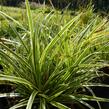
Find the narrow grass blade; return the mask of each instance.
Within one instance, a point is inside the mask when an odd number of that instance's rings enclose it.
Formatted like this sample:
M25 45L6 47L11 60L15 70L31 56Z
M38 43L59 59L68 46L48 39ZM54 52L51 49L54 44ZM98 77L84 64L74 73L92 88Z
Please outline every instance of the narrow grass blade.
M7 14L1 11L0 11L0 13L5 19L7 19L8 22L8 19L12 20L15 23L20 26L23 30L27 31L23 26L23 25L13 18L6 14ZM7 18L9 18L7 19Z
M46 105L45 100L44 98L40 98L40 109L46 109Z
M17 109L23 107L27 105L28 100L24 100L26 101L23 101L15 105L8 109Z
M34 79L38 85L39 88L41 86L40 77L37 77L36 71L37 73L36 66L36 64L39 62L36 62L36 58L37 54L36 55L37 52L35 48L39 48L37 47L36 46L36 41L34 40L36 40L34 32L34 27L32 17L31 13L32 15L30 8L29 1L27 0L25 0L27 12L28 20L30 32L30 38L31 44L31 48L32 56L31 54L32 66L34 75ZM39 74L41 73L39 72L38 72ZM38 67L38 69L39 69L39 68Z
M11 53L17 58L18 58L21 62L22 63L28 67L30 69L31 69L29 64L26 62L28 61L26 61L21 57L9 48L5 45L1 43L0 44L1 46Z
M72 99L78 100L82 101L80 100L89 101L96 101L105 102L109 102L109 99L105 98L95 97L96 96L91 96L79 94L77 95L65 95L68 97Z
M90 109L95 109L95 108L86 102L84 101L80 101L79 99L78 103L79 102Z
M7 98L19 97L21 95L18 93L2 93L1 95L0 93L0 98L9 97Z
M85 85L83 85L81 86L88 87L105 87L109 88L109 85L108 84L96 83L89 83ZM103 75L105 75L104 73ZM109 76L108 74L107 76Z
M28 54L29 52L29 51L27 47L26 46L26 45L17 31L14 27L15 26L10 25L10 26L14 33L19 39L19 40L22 45L23 47L24 45L24 47Z
M35 90L35 92L34 90L30 97L28 101L26 109L32 109L32 104L33 106L34 100L35 98L38 93L39 92Z
M58 87L60 88L58 88L53 92L52 93L50 97L49 96L48 100L51 101L56 98L60 95L65 91L67 90L68 86L69 85L64 84L66 85L62 85ZM58 84L56 85L58 86Z
M28 86L32 89L34 89L32 88L36 86L33 86L33 84L23 78L12 76L11 76L0 74L0 80L3 81L8 81L18 84L16 83L20 83Z
M60 103L55 101L51 101L50 104L53 105L53 106L58 108L59 109L70 109L70 108Z
M96 97L95 93L93 91L90 87L86 87L87 90L95 97ZM102 109L100 104L99 101L96 101L98 105L99 109Z
M25 0L27 12L28 19L30 32L31 37L33 38L34 33L33 22L31 14L30 6L29 5L29 1L27 0Z
M19 75L19 72L21 72L18 66L16 66L15 62L17 61L14 60L5 53L3 52L5 51L0 50L0 54L4 59L5 57L5 60L9 63L15 68L18 75Z

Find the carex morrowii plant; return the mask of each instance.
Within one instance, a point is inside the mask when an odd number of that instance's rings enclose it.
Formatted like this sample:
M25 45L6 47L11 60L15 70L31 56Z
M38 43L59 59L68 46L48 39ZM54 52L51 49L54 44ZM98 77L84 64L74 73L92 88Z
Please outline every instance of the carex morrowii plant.
M109 39L109 32L107 26L106 26L108 22L104 19L104 20L98 23L98 17L90 20L88 24L83 27L80 27L82 13L79 14L72 19L66 24L61 26L57 25L59 32L57 29L57 35L55 29L51 28L52 26L46 24L53 18L53 14L51 13L45 17L43 21L40 20L35 23L33 22L30 8L28 0L25 0L28 20L29 29L25 28L24 26L14 19L6 14L0 11L0 14L10 21L10 20L17 24L23 32L22 34L18 32L11 22L10 26L14 33L17 39L11 40L6 40L5 44L1 38L0 43L0 56L5 70L1 71L0 77L0 81L8 81L16 84L16 92L18 92L22 98L19 103L9 109L15 109L23 107L26 107L26 109L32 109L33 103L37 108L42 109L51 109L54 107L61 109L70 109L67 104L79 103L85 105L91 109L95 109L86 102L88 101L96 101L100 109L99 101L109 102L109 99L104 98L96 97L91 88L91 87L95 86L108 87L108 85L97 83L94 79L98 77L105 75L97 69L108 65L105 60L103 60L101 55L108 53ZM83 92L83 89L87 89L91 94L90 96ZM54 30L55 34L52 34ZM8 70L8 73L4 72Z

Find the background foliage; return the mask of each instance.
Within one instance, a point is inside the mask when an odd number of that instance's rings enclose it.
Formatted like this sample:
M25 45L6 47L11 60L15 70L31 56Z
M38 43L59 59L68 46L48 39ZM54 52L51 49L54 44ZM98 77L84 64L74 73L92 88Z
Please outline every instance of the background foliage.
M68 4L70 8L75 9L79 7L79 6L83 6L83 7L87 5L88 3L92 2L93 6L94 4L95 9L102 10L108 10L109 8L109 4L108 6L109 2L108 0L29 0L32 2L41 3L45 3L43 2L47 3L51 3L49 2L51 1L55 7L62 8L66 7ZM22 2L24 2L24 0L1 0L0 3L1 4L6 5L10 5L15 6Z

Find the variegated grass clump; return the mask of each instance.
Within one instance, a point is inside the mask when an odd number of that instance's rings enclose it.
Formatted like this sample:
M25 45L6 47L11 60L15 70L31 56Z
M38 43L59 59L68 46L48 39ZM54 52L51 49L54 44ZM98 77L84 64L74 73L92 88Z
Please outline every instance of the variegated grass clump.
M97 70L100 68L109 64L101 58L103 54L108 54L108 48L109 44L108 43L109 39L108 34L109 36L108 23L106 19L98 23L98 15L95 19L91 19L88 24L83 27L80 27L81 23L81 17L83 13L81 13L76 16L67 23L63 25L54 25L56 26L53 30L53 25L48 25L49 21L54 19L54 15L52 12L45 17L44 20L37 20L34 24L32 17L30 7L28 1L29 0L25 0L28 20L29 29L25 28L22 24L6 14L0 11L0 14L6 18L9 19L19 26L19 27L23 32L22 34L18 32L11 22L10 26L11 28L17 38L14 40L5 40L5 44L1 38L0 45L0 54L2 62L4 69L5 70L1 71L0 78L1 81L8 81L16 84L17 89L16 90L20 95L23 99L19 103L9 109L15 109L20 108L26 106L26 109L32 109L32 105L35 104L37 108L42 109L48 109L53 106L61 109L69 109L71 108L65 105L68 103L80 103L90 108L91 109L95 109L85 101L97 101L99 108L101 108L98 101L109 102L109 99L96 97L90 87L95 86L108 87L108 85L101 84L93 81L92 80L97 77L103 76L104 74ZM82 93L82 89L87 89L93 95L91 96ZM54 30L57 29L59 30Z

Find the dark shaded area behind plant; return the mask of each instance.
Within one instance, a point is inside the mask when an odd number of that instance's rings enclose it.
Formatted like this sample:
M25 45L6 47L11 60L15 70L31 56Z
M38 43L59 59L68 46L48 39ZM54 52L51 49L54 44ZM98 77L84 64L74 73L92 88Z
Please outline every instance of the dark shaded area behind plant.
M94 6L95 10L104 11L108 11L109 10L109 6L108 3L109 5L109 0L31 0L29 1L32 2L41 3L41 4L45 2L45 3L50 4L50 1L52 2L55 7L60 8L66 8L64 7L69 6L70 9L78 9L80 7L86 7L86 5L90 3L91 1ZM19 3L20 5L20 3L25 1L23 0L1 0L0 3L1 5L14 6L18 6Z

